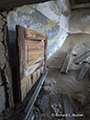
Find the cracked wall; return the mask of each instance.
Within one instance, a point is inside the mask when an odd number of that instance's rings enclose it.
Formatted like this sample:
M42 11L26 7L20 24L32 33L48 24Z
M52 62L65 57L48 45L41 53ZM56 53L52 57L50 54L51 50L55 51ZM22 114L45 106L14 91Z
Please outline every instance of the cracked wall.
M6 46L8 46L7 43L7 30L6 32L7 28L6 30L7 22L7 12L3 11L5 12L0 12L0 112L2 112L6 108L12 104L12 102L10 102L12 98L11 99L10 92L12 95L11 90L12 92L11 83L11 73L9 63L8 47Z

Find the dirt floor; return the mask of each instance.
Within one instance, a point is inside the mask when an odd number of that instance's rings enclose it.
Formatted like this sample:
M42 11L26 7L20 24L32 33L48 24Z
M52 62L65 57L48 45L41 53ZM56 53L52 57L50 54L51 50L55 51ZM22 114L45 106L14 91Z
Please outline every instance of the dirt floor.
M44 84L43 89L40 94L35 105L34 113L36 108L37 108L41 111L38 116L40 117L35 117L35 112L33 115L33 119L31 120L62 120L62 119L64 120L64 118L60 118L49 116L54 112L55 112L53 108L52 107L53 104L61 105L63 109L63 105L62 96L63 94L67 94L69 97L73 107L74 111L74 113L79 114L81 113L84 114L84 119L86 120L90 120L90 83L90 79L89 68L86 74L82 80L78 82L76 79L82 67L85 63L80 64L82 65L75 64L75 60L81 55L79 54L84 54L88 51L90 51L90 35L86 34L75 34L77 35L72 34L74 35L69 35L64 43L60 49L49 59L47 64L48 66L61 68L65 58L67 52L71 51L70 65L69 68L74 69L76 70L69 70L68 74L62 74L60 73L60 69L53 68L49 68L49 72L47 76ZM76 117L76 120L83 120L83 118L81 117ZM45 106L47 106L46 109L48 110L44 111L42 110L43 106L45 109ZM41 105L40 102L38 105L38 101L41 101ZM56 101L52 102L54 98L56 99L54 100ZM48 102L45 102L45 100L46 99ZM89 61L89 58L86 60ZM60 110L62 111L61 114L62 112L63 114L63 110ZM50 103L49 104L49 105L46 104ZM43 97L47 96L44 98ZM43 102L43 98L44 100ZM55 97L52 97L53 96Z
M88 70L86 74L82 80L80 81L78 81L76 80L78 75L79 74L81 69L85 63L83 63L80 65L75 63L75 61L81 54L85 54L88 51L90 51L90 35L86 34L72 34L74 35L69 35L62 46L48 61L47 66L52 67L58 67L58 69L56 68L49 68L49 71L44 84L37 99L35 103L28 119L29 120L86 120L90 120L90 72L90 68L88 63ZM19 120L20 114L21 116L29 99L29 95L28 98L25 104L21 104L17 106L16 106L10 110L8 109L0 115L0 120ZM73 108L73 112L76 116L75 115L75 119L73 119L70 117L67 119L66 119L67 117L63 115L69 114L70 113L65 113L64 101L65 99L63 96L67 94L69 98ZM64 74L60 73L60 70L62 66L67 53L70 52L71 52L69 70L67 74ZM85 60L89 62L90 62L90 58L89 58ZM69 107L66 108L69 109Z

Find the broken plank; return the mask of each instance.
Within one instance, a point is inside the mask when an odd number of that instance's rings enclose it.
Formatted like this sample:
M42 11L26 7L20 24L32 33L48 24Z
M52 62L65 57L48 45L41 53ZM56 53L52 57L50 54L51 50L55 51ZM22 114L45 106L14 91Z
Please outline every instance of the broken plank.
M90 51L86 53L78 58L75 62L75 63L80 64L87 58L90 56Z
M68 73L68 70L70 62L70 58L71 52L68 52L64 62L60 72L66 74Z
M26 46L26 48L28 44L31 50L36 48L41 49L43 48L44 50L44 42L40 41L35 41L29 40L25 40Z
M88 63L85 63L80 72L77 78L77 81L79 81L83 79L88 69L89 65Z
M64 110L65 115L67 115L65 118L65 120L75 120L75 117L73 115L73 107L72 106L69 98L68 95L63 95L63 98Z

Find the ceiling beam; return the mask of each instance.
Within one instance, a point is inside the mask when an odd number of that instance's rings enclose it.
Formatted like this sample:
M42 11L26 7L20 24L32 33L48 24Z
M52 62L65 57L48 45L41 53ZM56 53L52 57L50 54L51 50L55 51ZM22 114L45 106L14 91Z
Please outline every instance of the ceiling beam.
M81 4L71 5L71 9L79 9L82 8L80 9L86 8L90 8L90 3L85 3L87 4Z
M30 4L34 4L44 2L49 1L51 0L0 0L0 11L2 9L11 8L18 7L24 5Z

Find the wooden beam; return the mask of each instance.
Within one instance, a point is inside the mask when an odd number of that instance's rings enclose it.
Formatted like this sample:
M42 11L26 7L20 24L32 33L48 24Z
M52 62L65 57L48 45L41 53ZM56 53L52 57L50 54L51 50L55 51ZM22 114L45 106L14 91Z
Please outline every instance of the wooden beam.
M34 4L44 2L49 1L51 0L0 0L0 11L2 9L11 8L18 7L24 5L30 4Z
M68 95L63 95L63 98L64 110L65 115L67 115L65 118L65 120L75 120L75 117L73 117L73 109L69 98Z
M80 64L87 58L90 56L90 50L88 53L87 51L84 55L80 56L79 57L75 62L75 63Z
M80 72L77 78L77 81L79 81L83 79L89 67L89 64L87 63L85 63Z
M90 8L90 3L85 3L87 4L81 4L71 5L71 9L77 9L86 8Z
M68 52L63 64L63 65L60 72L66 74L68 73L68 70L70 62L70 58L71 52Z

